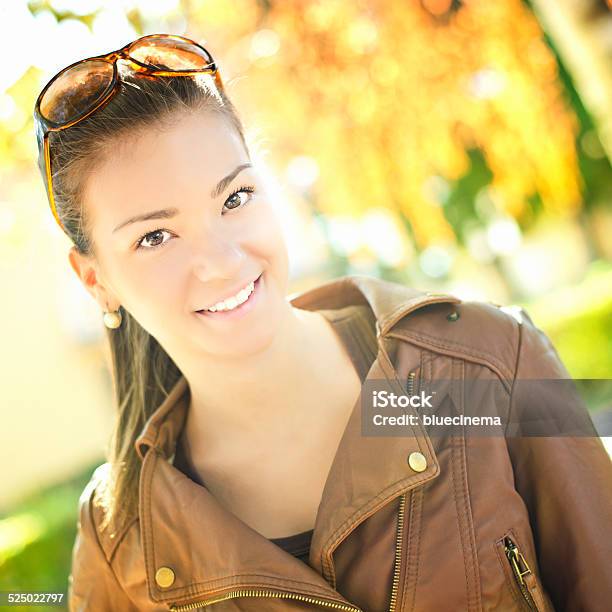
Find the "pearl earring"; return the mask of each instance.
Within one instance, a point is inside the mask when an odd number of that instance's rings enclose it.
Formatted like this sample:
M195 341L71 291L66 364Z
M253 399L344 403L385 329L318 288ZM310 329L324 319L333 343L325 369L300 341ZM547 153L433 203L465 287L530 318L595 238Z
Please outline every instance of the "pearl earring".
M110 329L115 329L121 326L122 321L122 317L120 311L116 310L117 311L104 312L103 319L105 326Z

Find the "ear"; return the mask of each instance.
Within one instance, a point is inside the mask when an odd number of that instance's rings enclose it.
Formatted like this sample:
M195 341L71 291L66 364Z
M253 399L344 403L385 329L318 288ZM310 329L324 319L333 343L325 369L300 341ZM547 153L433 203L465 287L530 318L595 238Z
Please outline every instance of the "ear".
M105 286L101 277L99 266L93 256L88 255L84 255L77 250L75 246L71 246L68 256L70 264L86 289L98 303L103 311L113 311L118 309L120 305L110 290Z

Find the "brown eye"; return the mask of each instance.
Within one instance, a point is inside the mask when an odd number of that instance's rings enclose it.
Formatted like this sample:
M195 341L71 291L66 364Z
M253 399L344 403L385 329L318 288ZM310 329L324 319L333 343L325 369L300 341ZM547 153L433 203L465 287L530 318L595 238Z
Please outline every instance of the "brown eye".
M246 205L250 198L250 194L254 193L254 187L250 186L242 186L230 195L225 202L224 207L230 210ZM244 198L239 197L243 194Z
M158 247L165 243L166 241L162 239L164 233L169 234L168 230L163 230L159 229L148 233L142 236L137 242L137 248L144 248L150 250Z

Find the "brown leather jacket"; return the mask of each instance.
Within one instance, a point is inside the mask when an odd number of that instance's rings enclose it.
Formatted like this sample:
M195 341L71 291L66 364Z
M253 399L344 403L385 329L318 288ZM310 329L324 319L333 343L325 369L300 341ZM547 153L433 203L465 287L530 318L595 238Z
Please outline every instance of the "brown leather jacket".
M182 377L147 423L135 446L142 460L139 515L119 532L99 531L101 512L94 493L107 474L107 463L97 469L80 499L80 514L69 582L70 611L192 610L207 606L214 611L346 610L363 612L521 610L603 611L612 609L612 465L599 437L471 437L461 434L430 437L421 423L407 428L402 436L361 436L362 412L358 401L344 432L325 485L314 530L308 565L293 557L221 507L207 490L173 466L176 443L186 416L188 386ZM351 304L368 304L376 318L378 353L367 378L386 380L389 389L404 394L408 385L442 377L456 380L492 378L511 382L523 378L571 378L548 339L523 310L425 292L360 275L341 278L289 298L294 306L306 309L338 308ZM495 398L501 415L515 405L529 418L538 411L539 402L508 387ZM505 549L518 548L515 568ZM582 403L563 408L584 413Z

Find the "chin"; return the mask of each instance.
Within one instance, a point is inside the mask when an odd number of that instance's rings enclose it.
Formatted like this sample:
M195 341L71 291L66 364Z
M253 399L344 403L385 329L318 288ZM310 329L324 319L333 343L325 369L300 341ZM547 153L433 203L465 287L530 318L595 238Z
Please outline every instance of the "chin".
M202 341L202 347L205 351L213 356L233 358L246 358L250 356L254 356L266 350L272 345L275 335L274 330L259 324L257 329L251 329L246 334L242 333L239 337L237 335L217 342L210 342Z

